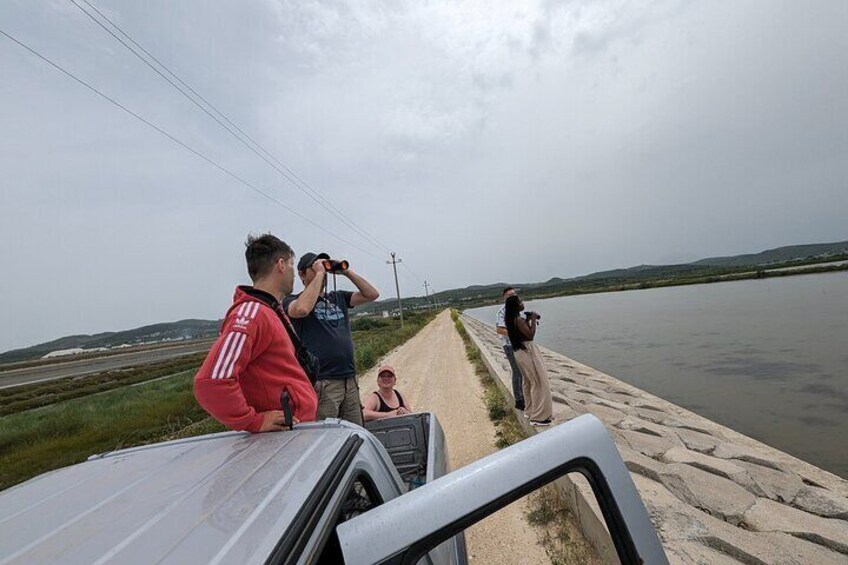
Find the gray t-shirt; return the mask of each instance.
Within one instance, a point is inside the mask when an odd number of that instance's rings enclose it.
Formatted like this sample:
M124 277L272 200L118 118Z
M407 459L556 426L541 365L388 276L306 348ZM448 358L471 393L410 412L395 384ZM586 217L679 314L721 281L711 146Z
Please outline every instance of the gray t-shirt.
M506 329L505 318L505 305L499 309L497 314L496 323L497 327ZM511 344L508 337L504 335L500 335L501 341L503 346L510 346Z
M354 377L356 374L353 343L351 334L349 312L351 298L353 293L349 291L332 291L319 297L311 313L303 318L291 318L293 327L308 350L319 359L319 379L342 379ZM287 313L289 306L300 294L293 294L284 298L283 305Z

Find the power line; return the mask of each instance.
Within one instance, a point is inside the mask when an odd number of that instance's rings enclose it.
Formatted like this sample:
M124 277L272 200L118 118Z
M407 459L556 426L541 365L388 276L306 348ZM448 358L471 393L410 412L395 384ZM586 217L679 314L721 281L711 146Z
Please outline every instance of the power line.
M132 46L125 41L75 0L68 0L76 7L172 86L183 96L204 112L247 148L279 173L288 181L370 244L387 253L390 249L379 240L361 227L283 163L256 141L222 112L130 36L119 26L87 0L81 0L130 42ZM140 53L147 56L172 77L171 79Z
M411 276L415 278L419 282L425 280L414 271L405 263L403 263L403 267L408 271Z
M175 73L136 41L119 26L87 0L81 0L111 25L141 51L156 63L177 81L249 141L248 143L210 112L147 60L82 7L74 0L70 0L75 6L107 32L176 89L184 96L228 131L234 137L267 163L297 188L331 213L365 240L388 253L388 247L383 244L376 238L359 226L347 215L336 207L319 192L302 179L291 169L270 153L222 112L184 81ZM269 157L267 158L252 147L254 146ZM268 158L276 162L276 167Z
M372 257L380 259L378 256L364 249L327 229L279 200L272 195L262 190L204 154L190 146L165 130L148 120L101 91L11 35L0 28L1 34L54 68L143 123L152 128L172 141L200 158L243 185L258 193L273 202L325 233Z

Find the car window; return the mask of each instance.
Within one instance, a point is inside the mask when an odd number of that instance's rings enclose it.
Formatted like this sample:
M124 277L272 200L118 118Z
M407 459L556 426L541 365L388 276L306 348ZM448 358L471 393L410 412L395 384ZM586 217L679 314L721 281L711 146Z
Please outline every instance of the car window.
M331 530L316 562L320 565L336 565L344 563L338 537L336 533L336 527L342 523L365 513L383 502L373 482L367 474L361 473L351 482L340 506L333 510L336 514Z

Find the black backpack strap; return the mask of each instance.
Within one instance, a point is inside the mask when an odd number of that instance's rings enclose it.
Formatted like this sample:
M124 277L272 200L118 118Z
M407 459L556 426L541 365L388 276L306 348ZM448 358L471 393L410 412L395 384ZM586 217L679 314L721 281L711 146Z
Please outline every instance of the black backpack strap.
M296 358L310 381L314 384L318 377L319 365L317 357L309 352L298 335L286 313L282 304L269 294L263 291L257 290L251 287L240 287L240 289L254 298L272 309L280 320L288 335L294 348Z
M288 317L283 310L282 305L280 305L274 310L286 330L294 346L296 351L299 351L303 346L302 342Z
M318 377L318 373L319 369L318 360L307 348L299 337L290 320L284 311L282 305L278 304L275 311L286 331L292 343L295 350L296 358L309 379L314 384Z

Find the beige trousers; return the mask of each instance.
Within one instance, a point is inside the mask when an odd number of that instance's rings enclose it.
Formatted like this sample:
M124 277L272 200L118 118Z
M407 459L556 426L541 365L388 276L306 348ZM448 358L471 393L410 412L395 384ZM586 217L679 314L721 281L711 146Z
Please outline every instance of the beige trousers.
M319 379L315 386L318 397L317 421L327 418L339 418L363 426L362 410L357 377L344 379Z
M526 349L514 349L515 360L522 374L522 386L525 402L525 414L532 420L540 421L552 418L552 402L548 374L539 350L533 341L524 342Z

